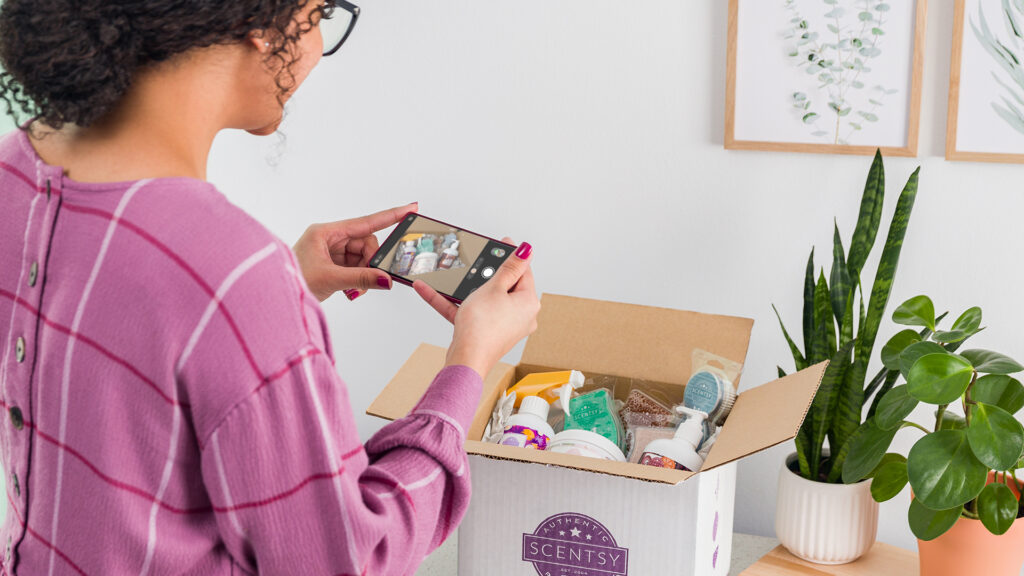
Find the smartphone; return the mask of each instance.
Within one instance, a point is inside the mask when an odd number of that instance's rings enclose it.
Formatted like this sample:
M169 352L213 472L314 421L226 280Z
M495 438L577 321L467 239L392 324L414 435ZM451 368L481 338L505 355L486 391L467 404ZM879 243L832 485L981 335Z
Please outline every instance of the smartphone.
M505 260L511 256L518 247L415 213L408 213L379 248L370 261L371 266L389 273L395 281L411 286L414 280L422 280L452 302L460 303L492 277Z

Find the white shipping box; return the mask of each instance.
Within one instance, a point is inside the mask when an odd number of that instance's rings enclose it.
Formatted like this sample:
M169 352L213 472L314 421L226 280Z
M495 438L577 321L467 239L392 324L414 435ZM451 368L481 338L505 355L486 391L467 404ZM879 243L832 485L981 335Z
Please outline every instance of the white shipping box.
M745 360L753 320L544 294L538 329L528 340L519 366L500 364L485 378L483 395L466 442L473 487L472 502L459 531L459 576L718 576L728 574L731 551L737 460L795 437L822 378L826 363L740 393L733 409L700 472L688 472L480 442L495 402L513 382L531 372L576 369L590 376L608 376L625 381L641 380L650 388L678 402L692 373L692 352L699 349L741 363ZM421 344L367 411L390 420L404 416L413 407L444 362L445 349Z

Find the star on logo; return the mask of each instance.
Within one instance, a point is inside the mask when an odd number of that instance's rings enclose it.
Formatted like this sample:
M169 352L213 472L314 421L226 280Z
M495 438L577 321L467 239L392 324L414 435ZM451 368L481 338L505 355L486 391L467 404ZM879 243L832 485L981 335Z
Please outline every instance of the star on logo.
M585 536L587 540L592 540L592 536L593 535L589 534Z
M577 537L578 538L580 536L581 532L579 529L574 528L569 532L571 532L573 537Z
M565 531L564 530L559 532L560 536L564 536L565 535Z

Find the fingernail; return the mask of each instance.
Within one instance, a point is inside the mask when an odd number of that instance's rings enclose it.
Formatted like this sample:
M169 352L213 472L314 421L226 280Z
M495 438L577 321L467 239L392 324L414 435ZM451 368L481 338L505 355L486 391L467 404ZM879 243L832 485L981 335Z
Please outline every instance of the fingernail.
M349 290L345 290L344 293L348 299L348 300L353 301L361 295L358 290L351 289Z
M377 278L377 283L379 287L386 290L390 290L392 286L391 287L391 282L389 278L381 276Z
M532 252L532 247L528 242L523 242L519 247L515 254L519 258L524 260L529 258Z

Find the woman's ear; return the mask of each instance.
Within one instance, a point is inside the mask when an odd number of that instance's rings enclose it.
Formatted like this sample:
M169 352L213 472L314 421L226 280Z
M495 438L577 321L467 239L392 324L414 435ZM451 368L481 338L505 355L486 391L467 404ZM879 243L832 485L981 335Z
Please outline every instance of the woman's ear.
M267 53L270 49L270 42L266 40L265 33L261 30L255 30L250 32L247 40L259 53Z

